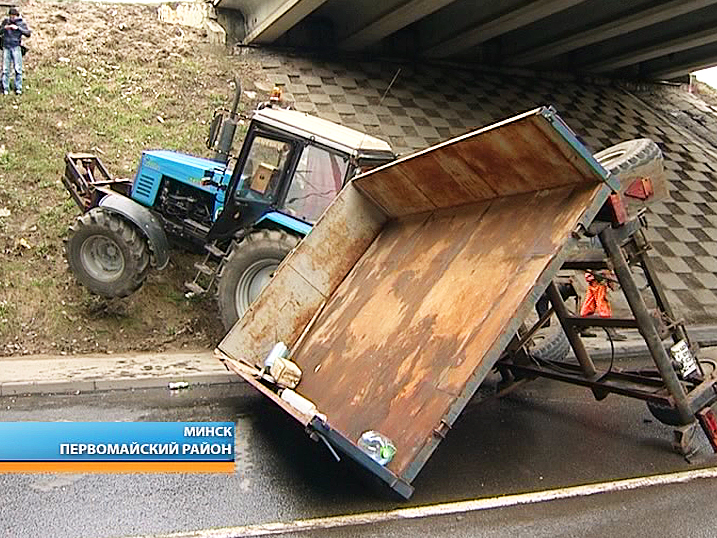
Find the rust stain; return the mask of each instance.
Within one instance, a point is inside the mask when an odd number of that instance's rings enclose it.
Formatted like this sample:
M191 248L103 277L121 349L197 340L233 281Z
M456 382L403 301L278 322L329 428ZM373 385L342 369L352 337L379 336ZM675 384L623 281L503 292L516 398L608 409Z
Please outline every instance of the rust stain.
M487 132L476 132L399 162L366 174L355 180L356 187L377 202L393 217L400 217L437 208L453 207L503 197L589 182L598 183L602 179L580 161L580 157L563 141L559 144L546 119L540 116L530 116Z
M511 319L569 233L596 189L595 185L554 189L547 194L535 192L389 222L334 294L295 358L305 372L300 388L328 417L332 425L354 441L365 431L373 428L391 437L399 450L389 468L399 473L408 466L466 382Z
M600 188L600 178L585 167L575 167L575 156L557 143L544 118L527 115L492 130L469 135L357 178L354 185L391 216L370 244L357 242L355 250L341 245L340 224L331 224L325 251L351 254L357 260L329 297L325 307L293 357L304 373L298 390L328 416L330 424L355 443L363 431L376 429L391 438L399 450L388 468L400 476L423 446L433 438L433 431L518 311ZM305 305L293 307L299 318L312 309ZM259 338L262 328L272 330L265 324L249 328Z

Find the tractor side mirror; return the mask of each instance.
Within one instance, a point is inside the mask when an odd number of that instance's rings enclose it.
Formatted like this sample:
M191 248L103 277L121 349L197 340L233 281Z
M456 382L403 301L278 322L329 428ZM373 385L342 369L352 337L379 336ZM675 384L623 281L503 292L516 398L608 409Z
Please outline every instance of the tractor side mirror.
M224 119L224 115L222 111L218 110L215 112L210 125L207 139L206 144L208 149L213 149L217 141Z

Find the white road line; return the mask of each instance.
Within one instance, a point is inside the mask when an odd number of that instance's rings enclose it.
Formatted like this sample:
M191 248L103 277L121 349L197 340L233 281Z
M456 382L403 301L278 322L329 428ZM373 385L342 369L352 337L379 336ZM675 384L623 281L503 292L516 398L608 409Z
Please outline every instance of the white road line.
M382 511L280 522L155 535L145 535L137 538L224 538L257 537L318 530L373 524L399 520L408 520L464 513L580 497L612 492L628 491L643 488L689 482L698 479L717 478L717 467L702 469L577 486L521 494L517 494L438 504Z

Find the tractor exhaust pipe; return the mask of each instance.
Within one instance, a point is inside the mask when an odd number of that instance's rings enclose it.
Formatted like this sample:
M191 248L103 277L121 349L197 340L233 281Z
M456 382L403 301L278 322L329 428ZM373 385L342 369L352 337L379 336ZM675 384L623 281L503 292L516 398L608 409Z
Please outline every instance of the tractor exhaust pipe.
M225 164L228 162L238 122L238 116L237 112L242 91L240 81L235 77L236 90L229 116L222 123L213 160Z

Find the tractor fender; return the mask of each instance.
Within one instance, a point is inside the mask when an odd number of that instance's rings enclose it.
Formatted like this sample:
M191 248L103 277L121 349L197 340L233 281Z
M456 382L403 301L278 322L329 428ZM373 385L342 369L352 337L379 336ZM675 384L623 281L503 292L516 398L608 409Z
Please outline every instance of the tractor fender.
M162 225L158 218L146 207L127 197L117 194L110 194L101 199L98 205L106 210L120 215L135 225L140 232L146 237L152 254L152 264L156 269L161 270L165 268L169 261L169 245L167 237Z
M312 226L303 221L290 216L286 214L275 211L273 211L263 215L256 223L257 226L268 221L278 225L288 231L299 235L302 237L306 236L311 231Z

